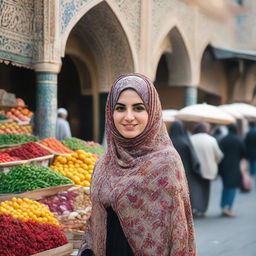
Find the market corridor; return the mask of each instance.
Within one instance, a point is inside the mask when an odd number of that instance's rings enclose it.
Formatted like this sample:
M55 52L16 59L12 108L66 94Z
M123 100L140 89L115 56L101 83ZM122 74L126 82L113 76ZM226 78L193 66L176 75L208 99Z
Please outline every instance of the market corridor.
M220 216L220 209L219 204L222 185L220 179L212 182L209 208L204 219L195 219L196 236L197 240L198 256L256 256L256 226L255 222L256 212L256 191L255 187L250 193L242 193L238 192L234 205L234 211L237 216L233 218L223 217Z

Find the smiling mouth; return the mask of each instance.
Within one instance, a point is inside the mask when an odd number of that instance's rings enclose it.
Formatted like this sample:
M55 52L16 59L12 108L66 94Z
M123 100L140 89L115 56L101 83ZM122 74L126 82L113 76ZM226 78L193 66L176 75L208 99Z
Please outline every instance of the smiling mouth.
M138 125L136 124L123 124L123 126L127 129L132 129L136 126Z

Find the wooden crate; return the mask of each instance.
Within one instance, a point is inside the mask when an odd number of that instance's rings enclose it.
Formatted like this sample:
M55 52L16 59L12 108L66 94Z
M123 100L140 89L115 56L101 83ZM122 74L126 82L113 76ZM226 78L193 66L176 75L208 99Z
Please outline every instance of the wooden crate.
M69 244L66 244L62 246L53 249L47 250L36 254L30 255L33 256L68 256L72 253L73 249L73 247L71 243L67 243Z
M80 248L82 244L82 240L84 235L84 232L80 231L82 232L64 232L64 233L69 241L73 245L73 249L78 249Z
M57 186L44 188L26 192L22 193L14 194L0 194L0 202L3 201L10 200L14 197L21 198L27 197L26 198L37 200L43 197L54 195L61 191L65 191L75 185L71 184L67 184L65 185Z

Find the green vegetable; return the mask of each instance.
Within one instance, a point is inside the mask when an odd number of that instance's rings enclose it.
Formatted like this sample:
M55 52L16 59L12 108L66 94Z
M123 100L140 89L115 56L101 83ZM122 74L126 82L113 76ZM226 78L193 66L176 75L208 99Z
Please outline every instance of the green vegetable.
M22 165L11 169L10 172L0 176L1 183L0 184L0 194L9 193L19 193L47 187L70 184L74 183L69 179L47 167L32 164L30 165Z
M4 145L19 144L23 144L29 142L34 142L39 141L39 137L37 136L21 134L0 134L0 145Z
M93 154L102 155L104 152L104 148L101 146L100 145L95 147L90 147L85 144L86 142L80 139L73 137L68 137L70 138L66 138L60 142L64 143L63 144L72 150L76 151L77 150L81 149L85 151Z
M5 115L1 114L0 115L0 120L7 120L8 119Z

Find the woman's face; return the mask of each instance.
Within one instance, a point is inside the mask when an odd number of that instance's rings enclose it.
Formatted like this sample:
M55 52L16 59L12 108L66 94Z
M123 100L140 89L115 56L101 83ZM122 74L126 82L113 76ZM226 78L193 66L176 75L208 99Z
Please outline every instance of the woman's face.
M141 134L144 130L148 122L148 114L144 103L140 97L135 91L131 89L127 89L121 93L117 102L114 109L113 115L114 123L116 128L123 137L128 138L133 138Z

